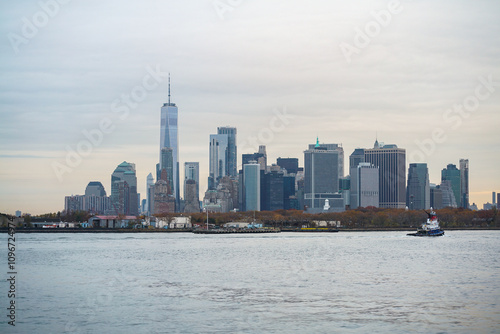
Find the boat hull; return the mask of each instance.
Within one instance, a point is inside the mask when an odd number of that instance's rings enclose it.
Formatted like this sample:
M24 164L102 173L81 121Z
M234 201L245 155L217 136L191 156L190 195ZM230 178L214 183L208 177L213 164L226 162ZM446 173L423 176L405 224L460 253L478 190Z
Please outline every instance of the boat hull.
M406 235L410 236L429 237L435 237L442 236L444 235L444 231L440 230L434 230L430 231L418 231L415 233L409 233Z

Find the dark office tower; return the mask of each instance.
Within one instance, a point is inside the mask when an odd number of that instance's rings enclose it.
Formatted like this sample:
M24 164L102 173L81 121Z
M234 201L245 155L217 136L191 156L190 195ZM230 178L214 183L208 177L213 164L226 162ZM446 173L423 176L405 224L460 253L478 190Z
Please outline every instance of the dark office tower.
M180 207L180 195L179 164L178 127L178 109L175 103L171 103L170 98L170 78L169 76L168 93L168 102L163 104L161 111L161 120L160 143L160 160L161 162L161 149L167 147L172 149L172 175L173 181L171 185L176 202L176 206ZM157 173L161 173L161 168L163 168L160 162L160 169Z
M261 208L262 211L271 211L284 209L284 195L283 172L277 171L271 171L271 172L264 174L264 184L262 197L264 198Z
M469 160L467 159L460 159L460 178L461 206L463 208L469 208Z
M407 193L406 206L411 210L426 210L430 208L430 190L428 170L426 163L412 163L409 167L408 174Z
M218 127L218 135L227 135L227 148L225 160L226 161L225 168L225 172L223 176L227 176L236 177L237 175L237 129L234 127L225 126L227 127Z
M388 145L380 146L377 141L373 149L365 149L365 162L368 162L379 168L379 195L380 197L379 204L381 208L406 208L406 153L405 149L399 148L395 145Z
M284 209L286 210L295 209L299 209L296 197L295 186L295 176L288 175L284 175L286 176L283 176L283 187L284 205Z
M365 156L364 149L356 148L349 158L349 174L351 177L350 203L350 208L357 208L359 205L358 200L359 198L357 192L357 186L355 186L357 179L358 165L365 162Z
M336 150L329 150L327 147L320 145L319 141L314 145L309 145L309 149L304 152L304 204L307 208L312 210L322 208L326 199L339 191L339 173L338 171L339 165L338 161L340 153Z
M449 186L450 186L454 196L454 204L450 201L447 206L457 207L461 202L461 173L459 169L457 169L456 165L452 164L448 164L446 168L442 170L441 177L441 181L449 181Z
M138 215L138 208L137 181L135 168L135 164L129 163L124 162L117 166L111 177L111 209L117 214L134 215Z
M260 169L265 171L266 170L267 162L267 158L266 149L265 145L260 145L259 147L259 151L255 153L251 154L243 154L242 157L242 165L248 164L252 161L256 161L260 166Z
M321 146L330 151L336 151L338 154L338 169L337 167L338 173L338 177L340 178L344 177L344 152L342 146L338 144L326 144L322 143ZM311 150L315 148L319 143L318 138L316 144L309 144L309 150Z
M296 174L298 170L298 158L283 158L279 157L277 160L277 165L284 169L290 174Z

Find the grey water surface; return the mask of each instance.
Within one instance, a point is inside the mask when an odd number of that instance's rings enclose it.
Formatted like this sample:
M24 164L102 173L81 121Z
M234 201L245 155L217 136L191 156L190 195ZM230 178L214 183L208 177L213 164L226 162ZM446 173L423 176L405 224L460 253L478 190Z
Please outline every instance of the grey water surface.
M16 327L7 324L8 282L2 279L0 286L3 313L0 324L0 333L390 333L500 333L500 231L447 231L445 237L421 238L406 236L406 232L358 232L200 235L188 233L108 234L16 234ZM0 266L7 277L7 247L5 247ZM2 244L7 245L7 234L1 235Z

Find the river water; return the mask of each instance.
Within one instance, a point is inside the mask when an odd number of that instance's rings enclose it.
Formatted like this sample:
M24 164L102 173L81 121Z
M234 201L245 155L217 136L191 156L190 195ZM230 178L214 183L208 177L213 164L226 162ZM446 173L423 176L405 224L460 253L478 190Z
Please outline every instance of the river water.
M7 324L8 282L2 280L0 284L1 306L3 310L0 333L346 333L500 333L500 231L448 231L444 237L434 238L409 237L403 232L362 232L202 235L186 233L110 234L16 234L16 327ZM4 246L4 254L0 261L3 275L7 276L7 250Z

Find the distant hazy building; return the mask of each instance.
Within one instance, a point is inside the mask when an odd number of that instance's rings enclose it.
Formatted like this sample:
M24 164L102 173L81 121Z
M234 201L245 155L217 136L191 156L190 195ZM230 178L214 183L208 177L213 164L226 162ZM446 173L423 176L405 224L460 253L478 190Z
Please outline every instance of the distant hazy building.
M323 208L325 204L325 200L331 198L331 195L339 193L339 162L339 152L337 149L331 150L326 147L319 144L319 139L315 145L309 145L309 149L304 152L304 204L309 211L319 208Z
M443 180L440 186L440 187L442 194L442 207L447 207L458 208L457 204L454 191L453 189L452 182L449 180Z
M376 141L373 149L365 149L365 161L370 163L379 168L379 204L381 208L406 208L406 150L393 145L381 145Z
M178 130L178 108L175 103L171 103L170 98L170 79L169 77L168 90L168 102L163 104L161 108L160 144L160 168L164 168L161 163L162 157L161 149L166 148L172 148L172 183L171 185L174 196L176 200L176 206L179 206L180 196L179 164Z
M259 165L261 170L266 170L267 164L267 156L266 149L265 145L260 145L259 148L258 152L251 154L242 154L242 165L248 164L252 161L256 161Z
M254 161L247 164L243 165L243 178L245 197L245 211L260 211L261 197L261 180L260 178L261 174L260 170L261 166L256 162Z
M150 172L147 177L146 186L146 214L150 216L153 212L153 208L154 188L154 180L153 176Z
M126 162L124 161L115 169L111 176L111 212L117 215L121 214L128 215L137 215L139 206L138 202L137 185L137 181L135 168L135 164Z
M352 201L349 206L354 209L360 207L379 207L379 168L370 163L359 162L355 172L351 170L351 188L355 195L354 197L351 196Z
M204 210L209 210L209 212L228 212L238 208L238 203L239 185L238 181L234 178L229 176L225 176L220 179L216 189L210 189L206 192L203 200L203 204Z
M279 157L277 160L277 165L284 169L290 174L296 174L298 171L298 158L283 158Z
M463 208L469 208L469 160L467 159L460 159L459 163L460 169L460 185L461 199L460 206Z
M461 202L461 174L459 169L453 164L448 164L446 168L442 170L441 175L441 179L442 183L445 181L449 181L449 185L453 193L454 199L454 203L453 207L458 207ZM452 206L450 205L444 205L447 206Z
M101 182L96 181L93 181L89 182L85 190L85 196L97 196L99 197L106 196L106 192Z
M197 192L197 186L196 181L192 179L189 179L184 181L184 202L185 200L184 212L189 213L191 213L200 212L200 208L199 199Z
M426 210L430 208L430 189L428 169L426 163L411 163L409 167L408 173L407 196L406 202L407 207L411 210Z
M430 185L430 206L434 209L441 209L444 207L443 204L443 195L441 187L439 185L431 184Z
M103 214L110 210L111 206L110 198L106 196L106 192L101 182L96 181L92 181L88 183L85 192L84 205L83 210L93 214Z
M20 210L16 210L15 212L15 216L17 217L21 217L22 216L22 212Z
M185 167L184 174L184 197L185 205L184 212L199 212L200 208L199 201L199 162L185 162L184 167Z

